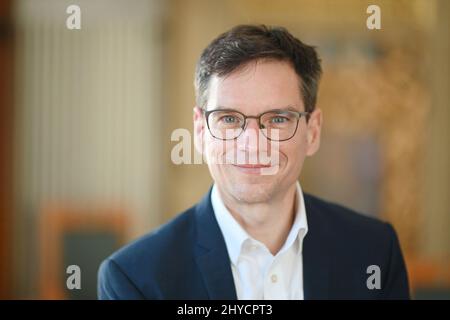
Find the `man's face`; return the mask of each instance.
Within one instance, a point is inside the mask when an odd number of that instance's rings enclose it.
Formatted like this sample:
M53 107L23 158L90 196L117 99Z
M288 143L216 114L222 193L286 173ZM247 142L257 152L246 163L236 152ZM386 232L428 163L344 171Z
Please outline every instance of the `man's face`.
M320 143L321 111L317 108L311 115L308 124L305 117L300 117L296 133L292 138L286 141L274 142L266 139L260 135L257 120L252 118L247 120L247 128L237 139L225 142L213 137L208 130L205 117L197 106L194 110L194 125L196 144L203 147L204 156L207 162L211 175L222 194L235 200L246 204L268 202L275 197L280 197L290 188L294 185L301 171L305 157L314 154L318 148ZM253 61L222 79L214 75L210 81L208 96L207 110L228 108L236 110L248 116L255 116L267 111L275 109L289 109L301 112L305 111L303 100L300 91L300 80L291 65L287 62L270 60ZM277 159L275 170L262 166L259 160L264 158L269 153L272 159ZM257 159L256 163L248 159Z

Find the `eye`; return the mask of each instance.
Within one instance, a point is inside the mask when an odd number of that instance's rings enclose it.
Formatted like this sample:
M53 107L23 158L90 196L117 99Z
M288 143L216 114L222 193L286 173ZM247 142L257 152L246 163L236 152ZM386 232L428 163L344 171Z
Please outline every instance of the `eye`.
M236 117L231 115L227 115L222 117L221 118L220 120L227 124L233 124L239 122L239 119Z
M281 116L275 116L270 119L270 122L276 124L280 124L288 122L289 120L288 118Z

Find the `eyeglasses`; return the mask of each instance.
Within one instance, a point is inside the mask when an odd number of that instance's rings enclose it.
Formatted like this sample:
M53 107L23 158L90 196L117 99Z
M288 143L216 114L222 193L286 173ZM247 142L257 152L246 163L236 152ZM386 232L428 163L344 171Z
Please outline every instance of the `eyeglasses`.
M240 112L232 109L216 109L207 111L202 109L205 116L208 128L213 137L222 140L231 140L236 139L245 131L247 124L247 119L257 119L259 129L268 140L275 141L285 141L291 139L297 131L299 119L303 116L308 120L309 116L309 112L301 112L289 110L278 109L267 111L256 116L247 116Z

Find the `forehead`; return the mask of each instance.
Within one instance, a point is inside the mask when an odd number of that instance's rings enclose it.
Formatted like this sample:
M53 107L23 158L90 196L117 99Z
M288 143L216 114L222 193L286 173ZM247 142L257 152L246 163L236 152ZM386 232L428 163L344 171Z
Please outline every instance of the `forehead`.
M247 64L228 75L223 77L213 76L210 81L208 93L208 109L212 109L220 107L232 108L247 113L260 113L272 109L284 108L290 106L300 111L304 109L301 96L300 85L300 79L290 64L284 61L266 60L257 60Z

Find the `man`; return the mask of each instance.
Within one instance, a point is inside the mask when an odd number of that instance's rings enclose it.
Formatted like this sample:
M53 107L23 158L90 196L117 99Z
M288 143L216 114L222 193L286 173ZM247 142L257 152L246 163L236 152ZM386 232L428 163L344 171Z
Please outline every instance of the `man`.
M322 111L315 106L321 66L315 49L294 38L286 29L242 24L219 36L203 52L196 67L195 82L197 102L193 115L196 145L207 161L214 185L200 202L150 234L121 249L103 262L99 271L98 293L100 299L403 299L409 298L407 274L396 233L390 225L364 216L338 205L324 201L302 192L298 179L306 156L311 156L319 150L322 121ZM268 154L271 161L260 161Z

